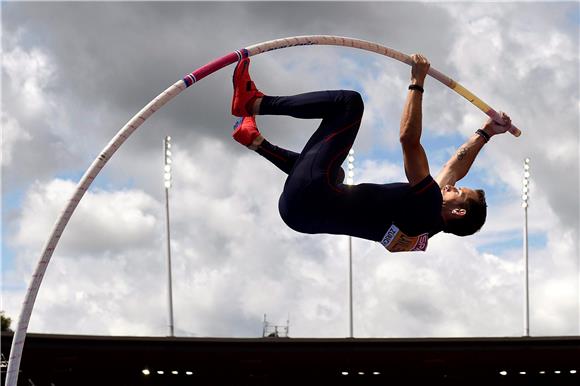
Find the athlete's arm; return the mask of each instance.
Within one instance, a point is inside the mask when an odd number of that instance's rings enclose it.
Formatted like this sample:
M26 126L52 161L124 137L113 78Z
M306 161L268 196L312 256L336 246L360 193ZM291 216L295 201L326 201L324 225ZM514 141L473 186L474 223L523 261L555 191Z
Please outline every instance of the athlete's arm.
M409 90L407 96L401 117L400 128L400 141L402 148L404 167L407 178L411 185L415 185L420 182L429 175L429 168L426 154L420 142L422 130L422 92L415 90ZM411 75L411 84L423 87L425 78L429 69L430 65L426 58L421 55L415 54L411 56L413 61Z
M444 166L435 179L440 187L447 185L453 185L467 174L481 149L485 146L486 140L481 135L474 133L457 151ZM495 135L505 133L509 128L511 124L511 119L502 111L501 116L504 121L504 125L500 125L489 119L485 122L481 129L491 138Z

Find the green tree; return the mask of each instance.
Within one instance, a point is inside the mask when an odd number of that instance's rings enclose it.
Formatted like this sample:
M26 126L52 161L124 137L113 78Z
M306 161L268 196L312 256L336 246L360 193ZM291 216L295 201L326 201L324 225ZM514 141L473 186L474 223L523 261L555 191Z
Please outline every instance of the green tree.
M1 325L1 330L2 332L7 331L13 332L12 331L10 328L11 322L12 322L11 318L10 318L6 316L4 311L0 311Z

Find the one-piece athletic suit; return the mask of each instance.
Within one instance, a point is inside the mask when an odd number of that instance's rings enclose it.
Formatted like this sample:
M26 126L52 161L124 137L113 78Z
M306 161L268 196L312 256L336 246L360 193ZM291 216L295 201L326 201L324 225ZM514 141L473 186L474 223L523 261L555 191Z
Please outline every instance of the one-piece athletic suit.
M282 218L289 227L300 232L313 234L318 233L343 234L380 242L392 252L426 249L427 239L442 230L443 221L441 217L442 197L440 188L430 175L413 187L409 183L369 184L346 185L339 181L342 164L353 144L360 126L364 105L359 92L340 90L314 92L292 96L273 97L264 95L258 112L262 115L285 115L305 119L323 118L321 124L309 140L300 154L273 145L265 140L256 151L288 174L279 202L279 211Z

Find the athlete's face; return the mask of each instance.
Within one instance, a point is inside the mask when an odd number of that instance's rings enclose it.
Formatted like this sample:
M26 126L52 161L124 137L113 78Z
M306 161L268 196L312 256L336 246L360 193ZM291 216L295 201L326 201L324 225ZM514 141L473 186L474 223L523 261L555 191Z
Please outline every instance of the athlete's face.
M462 187L456 187L452 185L446 185L440 190L442 191L443 201L446 206L461 206L467 199L472 198L477 200L478 196L474 190L468 188Z

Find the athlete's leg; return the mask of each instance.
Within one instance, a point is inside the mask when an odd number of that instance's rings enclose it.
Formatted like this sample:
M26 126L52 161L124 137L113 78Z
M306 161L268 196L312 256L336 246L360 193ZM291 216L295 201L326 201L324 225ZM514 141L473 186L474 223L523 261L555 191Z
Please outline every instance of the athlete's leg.
M288 150L272 144L265 139L261 143L256 150L256 152L268 160L276 166L286 174L290 174L299 156L299 154L295 152Z
M255 151L272 163L285 173L289 175L293 170L296 163L299 158L300 154L272 144L268 141L265 138ZM340 168L336 177L335 183L339 184L343 182L345 177L344 169Z
M325 182L323 189L331 188L338 192L342 191L337 186L337 178L342 170L340 167L353 143L359 128L364 107L360 94L352 91L325 91L309 93L290 97L267 97L257 89L249 74L250 58L244 58L237 65L233 75L234 95L232 102L232 114L239 116L251 117L254 113L277 115L287 115L303 119L322 118L322 122L305 146L295 163L285 184L284 194L294 197L294 192L302 191L303 186L309 185L313 182Z
M336 187L337 177L341 170L340 166L346 157L356 137L362 116L364 107L361 96L357 92L341 90L337 91L321 91L291 96L275 97L263 96L257 113L265 115L286 115L305 119L322 118L321 124L306 144L301 152L292 175L298 174L297 179L303 184L313 180L324 180L328 186L334 190L341 190Z
M340 166L346 157L357 135L364 108L360 94L352 91L323 91L287 97L262 97L259 114L288 115L300 118L322 118L321 124L306 144L299 156L292 171L286 181L279 203L279 211L286 224L297 231L309 233L329 232L329 223L340 209L345 186L339 183L340 173L344 174Z
M258 129L254 117L245 117L236 121L232 135L235 140L241 144L255 151L275 165L286 174L290 174L295 164L299 157L299 153L294 152L275 145L265 139ZM341 183L344 180L345 174L341 168L339 174L337 183Z
M287 97L268 97L258 90L251 78L249 72L250 58L243 58L238 63L233 75L234 95L232 101L232 115L249 117L257 113L268 115L287 115L302 119L323 118L322 123L305 146L297 162L306 163L302 167L304 172L309 171L308 179L315 179L325 177L328 182L329 186L336 183L341 164L344 160L356 136L364 108L360 94L352 91L322 91Z

